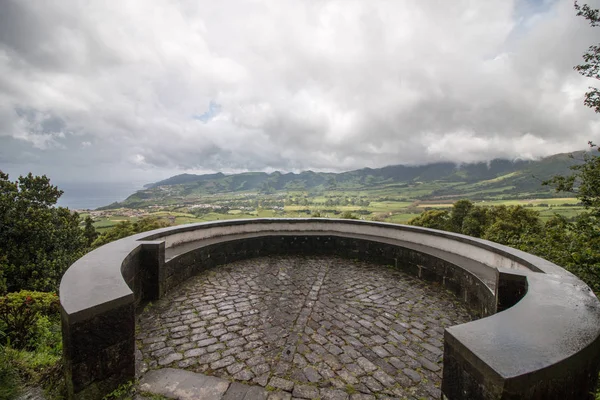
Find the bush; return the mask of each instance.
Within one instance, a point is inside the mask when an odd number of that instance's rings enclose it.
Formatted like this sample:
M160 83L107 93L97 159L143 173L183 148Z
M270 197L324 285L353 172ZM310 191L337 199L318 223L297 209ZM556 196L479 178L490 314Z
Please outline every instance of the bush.
M78 213L71 213L68 209L55 206L62 193L57 187L50 184L50 180L44 176L40 177L31 175L22 176L16 181L10 181L8 175L0 171L0 270L3 275L0 279L0 293L17 291L23 289L47 291L55 291L65 270L76 260L82 256L86 247L82 229L79 228L80 219Z
M353 213L349 211L345 211L341 216L342 219L358 219L358 217L353 214Z
M7 400L16 398L20 391L21 384L19 376L12 364L12 353L4 346L0 345L0 400ZM0 339L4 339L1 336Z
M57 317L59 309L59 299L55 293L38 292L22 290L22 291L8 294L0 298L0 328L6 336L7 341L13 348L31 348L36 347L33 341L37 340L40 335L44 333L43 328L44 320L39 321L43 317Z
M22 291L18 293L12 293L0 298L0 307L3 311L0 321L0 400L11 400L17 398L23 383L43 386L49 398L62 398L65 390L61 360L62 352L62 344L60 318L58 311L58 299L54 293L46 293Z

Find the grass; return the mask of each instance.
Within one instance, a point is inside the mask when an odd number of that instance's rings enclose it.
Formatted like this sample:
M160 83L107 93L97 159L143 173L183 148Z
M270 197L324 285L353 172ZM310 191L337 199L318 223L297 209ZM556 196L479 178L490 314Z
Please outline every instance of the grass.
M33 349L16 349L6 345L0 345L0 399L5 400L16 399L25 383L28 385L43 386L46 397L50 400L63 398L65 391L61 360L62 354L60 321L51 321L51 325L46 333L47 337L39 337Z
M339 188L332 190L317 190L313 192L297 190L266 195L254 192L223 193L179 198L174 206L164 202L160 207L139 208L140 213L156 217L169 218L174 225L221 220L256 218L306 218L319 211L322 217L336 218L345 212L350 212L362 219L396 223L405 223L427 209L449 209L455 201L469 196L456 196L434 199L430 198L433 192L452 193L453 188L460 188L471 191L474 196L486 199L473 201L477 205L523 205L539 211L542 219L547 220L555 213L571 218L582 212L583 208L577 205L578 199L568 197L548 198L535 198L536 194L523 192L516 194L498 192L513 188L509 185L498 188L487 188L484 183L492 183L504 180L512 176L506 175L490 181L474 183L456 182L433 182L385 185L367 190L353 190L349 188ZM137 217L125 217L125 211L114 210L107 215L96 219L94 226L101 233L123 220L136 221ZM194 204L203 204L214 207L205 214L198 214L199 210L190 207ZM369 206L345 204L346 200L357 202L369 201ZM228 207L228 212L218 212L218 207ZM330 200L340 205L324 205ZM290 199L301 202L301 204L290 204ZM425 201L421 196L430 197Z
M14 399L20 394L22 385L20 376L17 371L13 366L13 361L14 355L9 348L0 345L0 399Z

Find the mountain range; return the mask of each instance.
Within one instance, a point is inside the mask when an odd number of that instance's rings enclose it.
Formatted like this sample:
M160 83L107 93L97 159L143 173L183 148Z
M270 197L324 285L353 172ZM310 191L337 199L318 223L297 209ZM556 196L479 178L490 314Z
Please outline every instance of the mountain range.
M537 160L513 160L497 159L487 162L458 164L443 162L417 166L394 165L381 168L365 168L341 173L305 171L300 173L264 172L248 172L228 175L221 173L199 175L189 174L177 175L161 181L145 185L145 189L137 192L121 203L115 203L105 208L147 205L153 201L197 199L202 196L229 193L255 192L267 194L295 191L317 192L322 191L374 191L402 196L408 199L445 199L457 197L486 198L502 196L506 198L553 197L557 196L550 187L540 184L555 175L563 175L571 173L569 167L581 162L584 151L566 154L558 154Z

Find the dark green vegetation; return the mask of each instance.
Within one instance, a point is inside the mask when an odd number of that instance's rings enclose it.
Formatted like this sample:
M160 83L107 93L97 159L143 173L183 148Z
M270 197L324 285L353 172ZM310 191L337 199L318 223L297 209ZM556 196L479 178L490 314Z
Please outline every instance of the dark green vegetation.
M82 231L79 227L79 216L62 207L53 207L63 192L56 187L50 184L50 180L45 176L40 177L30 174L13 182L9 180L8 175L0 172L0 293L7 291L15 291L23 289L47 291L57 290L60 279L67 267L85 253L85 240Z
M164 226L165 222L155 219L141 219L135 223L123 222L110 231L100 235L96 232L91 218L81 219L80 215L65 208L54 206L63 192L51 184L47 177L28 175L11 182L8 176L0 171L0 400L15 398L22 390L24 385L45 386L50 398L61 398L64 390L61 362L62 346L59 303L57 293L61 277L71 264L93 248L113 240L139 232Z
M516 248L539 256L566 268L584 280L596 293L600 294L600 234L598 222L593 215L598 209L591 209L570 221L560 215L556 215L544 222L537 211L521 206L478 206L467 200L458 200L450 210L429 210L410 220L408 224L459 233L489 240Z
M31 385L42 385L48 388L48 396L60 399L64 386L62 376L62 366L61 362L62 344L59 301L56 293L24 291L10 293L0 298L0 399L12 399L21 392L24 383Z
M10 181L8 176L0 171L0 296L0 375L0 399L14 398L22 388L24 382L35 385L45 384L54 390L54 395L60 393L62 378L60 361L62 348L58 297L56 293L60 279L67 268L87 251L86 236L80 226L80 216L69 209L54 206L62 193L45 175L41 177L30 174L15 181Z

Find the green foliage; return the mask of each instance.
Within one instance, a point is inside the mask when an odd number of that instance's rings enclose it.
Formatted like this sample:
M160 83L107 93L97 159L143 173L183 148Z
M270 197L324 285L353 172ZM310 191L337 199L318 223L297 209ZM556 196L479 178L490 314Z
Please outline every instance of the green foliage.
M23 289L47 291L57 290L60 279L67 268L84 253L85 243L82 231L79 227L79 216L65 208L54 206L62 193L57 187L50 184L50 180L45 176L40 177L29 174L13 182L9 180L8 175L0 172L0 271L2 271L0 289L3 293Z
M6 338L11 345L16 348L35 348L39 347L41 339L46 347L48 346L47 338L50 333L47 331L49 323L47 317L58 317L59 309L59 300L56 293L50 293L27 291L24 290L16 293L10 293L0 298L0 327L6 336Z
M356 388L352 385L351 384L347 384L345 387L345 391L350 395L357 393L357 392Z
M46 388L48 398L61 398L64 393L64 383L61 360L62 350L62 341L59 315L54 310L53 302L43 299L31 308L38 308L37 317L22 335L27 338L26 342L27 346L23 349L15 348L10 339L0 329L0 343L5 343L0 345L0 400L15 398L24 382L40 385ZM44 298L43 293L41 297L36 295L36 299ZM7 328L0 323L3 330ZM43 315L43 313L50 313L50 315Z
M553 246L549 246L542 241L532 250L538 254L542 254L561 265L566 267L587 283L595 292L600 293L600 157L593 154L585 154L581 164L571 167L573 173L568 176L556 176L543 183L555 188L557 192L564 191L574 193L584 206L587 211L579 215L572 221L561 220L557 217L552 221L552 225L547 226L547 231L557 239ZM597 151L598 147L589 141L591 148Z
M16 370L13 366L13 360L12 353L9 349L2 345L0 345L0 400L11 400L17 398L20 392L21 384L20 378ZM2 340L1 334L0 336L0 340Z
M31 351L25 350L18 350L5 345L3 350L4 354L5 367L8 376L11 376L16 384L22 387L23 382L44 387L49 398L63 398L65 388L62 369L61 356L48 352L44 349L36 349ZM0 399L4 398L0 394ZM2 355L0 351L0 359Z
M488 225L488 216L487 209L482 207L471 207L469 211L462 221L462 226L461 233L471 236L478 237L482 237Z
M527 251L527 243L542 232L543 226L537 211L531 210L519 205L520 206L498 206L487 209L487 227L483 233L482 238L518 248Z
M351 212L350 211L346 211L342 213L341 216L342 219L359 219L358 217Z
M448 230L455 232L461 232L463 228L463 224L466 217L474 206L472 202L468 200L464 199L458 201L454 203L448 223Z
M567 192L574 193L586 208L588 208L594 217L600 218L600 156L586 153L581 163L570 168L574 172L568 176L557 175L542 184L554 187L557 192ZM588 142L591 148L597 151L599 150L597 146L591 142Z
M540 234L542 227L538 212L526 208L522 206L506 206L484 207L476 206L468 200L460 200L455 203L450 211L433 209L426 211L408 222L412 225L450 231L483 238L507 245L522 248L524 243L528 241L531 236Z
M445 210L428 210L408 222L413 225L444 230L450 230L467 235L482 238L530 252L566 268L588 284L596 293L600 293L600 230L598 224L598 206L590 207L591 212L581 214L570 220L557 214L543 224L537 211L521 206L476 206L466 200L460 200L449 212ZM456 228L462 219L462 226L460 230ZM596 204L594 200L588 204Z
M7 257L4 255L0 254L0 295L6 293L7 291L7 287L6 278L4 275L4 270L2 266L7 264Z
M113 241L138 233L160 228L170 226L169 222L159 218L152 217L150 218L144 218L132 223L129 221L121 221L115 226L98 236L98 238L92 243L92 247L96 248Z
M447 210L438 210L432 209L434 210L428 210L424 212L418 216L412 219L408 223L411 225L419 226L428 228L444 230L449 230L449 222L450 216Z
M84 235L86 242L87 247L91 247L93 242L96 240L99 235L99 234L96 230L93 224L93 220L89 215L85 218L84 223L85 223L84 230Z
M134 388L135 382L133 381L129 381L120 385L114 390L110 393L104 396L102 400L119 399L131 399L135 391L135 386Z
M588 49L584 55L583 54L584 63L574 67L574 69L584 76L596 79L600 79L600 45L591 45ZM600 10L591 8L587 5L580 6L576 1L575 3L575 7L578 16L582 16L589 21L591 27L596 27L600 26ZM584 103L587 107L593 108L595 112L600 113L600 92L597 88L589 87L590 91L586 92Z

